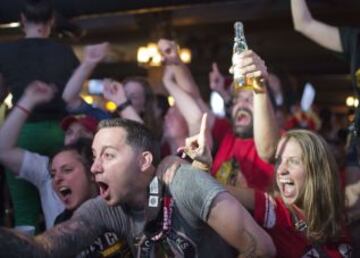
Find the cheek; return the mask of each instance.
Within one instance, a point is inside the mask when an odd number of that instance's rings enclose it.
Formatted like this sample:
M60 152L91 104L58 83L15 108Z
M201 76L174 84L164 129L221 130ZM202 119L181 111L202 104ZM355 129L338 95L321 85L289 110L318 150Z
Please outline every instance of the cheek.
M299 169L298 171L297 169L295 176L298 186L301 188L304 186L305 180L305 174L304 169Z

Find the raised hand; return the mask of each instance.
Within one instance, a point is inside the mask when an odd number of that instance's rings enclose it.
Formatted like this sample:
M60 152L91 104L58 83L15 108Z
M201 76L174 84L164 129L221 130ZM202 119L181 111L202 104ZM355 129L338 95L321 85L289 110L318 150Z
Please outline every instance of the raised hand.
M200 131L197 135L187 138L185 142L185 146L178 149L179 152L183 151L187 155L196 162L192 164L195 165L199 168L204 170L208 170L212 163L212 158L210 148L208 143L210 138L210 133L208 129L207 122L207 113L204 113L201 123Z
M26 98L30 105L34 106L40 104L49 102L54 96L57 91L57 89L54 84L49 84L39 81L32 81L27 87L24 92L24 98Z
M178 51L179 51L179 48L175 41L173 41L165 39L160 39L158 42L158 48L162 56L162 62L166 64L166 65L179 64L181 63L181 59L180 59Z
M251 79L252 83L255 90L263 90L263 84L264 80L267 80L268 76L268 72L265 63L254 51L250 50L246 50L239 54L235 53L232 58L233 62L233 65L231 69L232 72L236 71L245 76L246 79Z
M103 94L104 98L113 102L118 105L125 102L127 98L126 97L122 84L116 81L109 79L105 79L104 82L104 90Z
M109 43L105 42L104 43L86 46L84 50L84 62L86 63L93 64L97 64L103 60L104 60L105 57L109 50Z

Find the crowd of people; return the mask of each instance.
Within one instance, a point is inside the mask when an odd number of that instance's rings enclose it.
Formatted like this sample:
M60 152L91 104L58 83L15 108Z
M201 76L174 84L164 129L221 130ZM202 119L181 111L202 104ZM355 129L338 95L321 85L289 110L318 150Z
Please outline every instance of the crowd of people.
M221 118L215 115L201 96L199 88L188 66L181 61L176 42L166 39L158 39L158 49L162 56L163 73L162 82L167 91L175 100L175 105L163 107L144 77L129 77L120 82L110 79L103 80L103 98L115 103L118 108L112 113L86 103L80 95L81 90L98 64L103 61L111 47L108 42L85 46L83 59L79 62L70 47L49 39L55 13L49 0L26 0L21 15L25 38L14 42L0 43L0 85L2 92L12 92L14 104L0 128L0 162L6 169L7 185L10 191L12 207L2 207L2 213L12 214L13 223L0 227L0 257L110 257L114 258L147 257L278 257L295 258L299 257L340 258L359 257L360 203L360 145L357 118L352 130L336 130L335 124L321 122L321 115L305 113L294 108L292 117L285 122L279 120L286 96L277 75L269 73L265 62L253 49L233 54L231 70L239 73L254 83L253 88L244 90L228 87L227 80L214 62L209 73L209 88L219 93L225 102L226 116ZM291 0L291 8L295 29L324 47L348 56L355 84L360 66L357 54L359 29L333 27L313 18L305 0ZM27 225L35 228L34 236L21 232L17 227Z

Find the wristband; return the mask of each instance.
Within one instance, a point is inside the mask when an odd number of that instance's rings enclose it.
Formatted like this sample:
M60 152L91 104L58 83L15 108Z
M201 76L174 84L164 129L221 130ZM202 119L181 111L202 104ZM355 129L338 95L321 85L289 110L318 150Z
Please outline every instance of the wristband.
M29 112L31 111L18 104L16 104L15 107L19 109L25 113L26 115L30 115L31 112Z
M127 100L119 105L118 105L116 110L117 112L121 112L127 107L131 105L131 101L127 99Z

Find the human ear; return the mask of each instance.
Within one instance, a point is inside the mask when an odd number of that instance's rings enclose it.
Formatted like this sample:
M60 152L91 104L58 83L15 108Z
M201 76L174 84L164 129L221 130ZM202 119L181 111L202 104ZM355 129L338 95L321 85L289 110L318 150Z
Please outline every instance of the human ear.
M152 153L148 151L143 151L140 156L139 163L141 171L145 171L152 166L153 157Z

